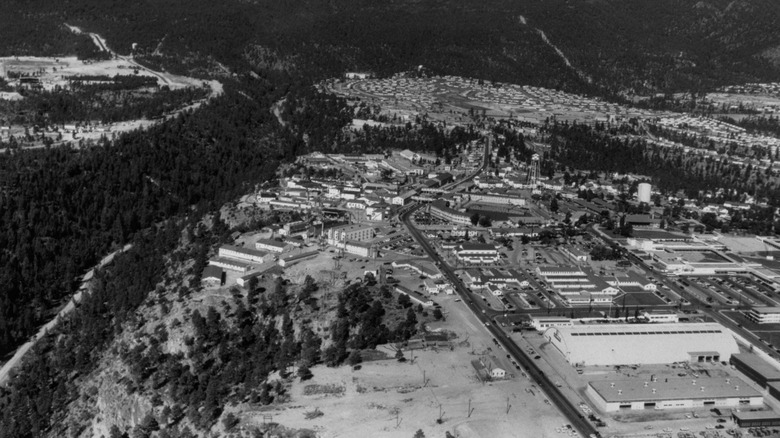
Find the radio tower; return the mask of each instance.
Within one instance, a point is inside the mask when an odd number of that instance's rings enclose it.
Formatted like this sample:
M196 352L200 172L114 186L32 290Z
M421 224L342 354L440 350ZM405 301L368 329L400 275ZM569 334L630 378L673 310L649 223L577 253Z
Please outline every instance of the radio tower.
M528 172L528 176L527 183L535 187L538 183L539 173L539 162L540 158L538 154L534 154L531 159L531 163Z

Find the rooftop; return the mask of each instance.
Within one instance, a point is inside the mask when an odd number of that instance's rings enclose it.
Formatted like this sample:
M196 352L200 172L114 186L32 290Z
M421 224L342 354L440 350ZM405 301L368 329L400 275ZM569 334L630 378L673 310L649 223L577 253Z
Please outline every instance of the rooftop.
M223 245L219 248L226 250L254 256L262 257L267 255L267 252L257 250L233 245Z
M705 399L761 397L761 393L751 387L744 381L736 377L722 378L699 377L701 378L665 378L664 380L646 381L634 379L630 380L608 381L592 381L588 384L603 398L608 402L654 401L700 399Z

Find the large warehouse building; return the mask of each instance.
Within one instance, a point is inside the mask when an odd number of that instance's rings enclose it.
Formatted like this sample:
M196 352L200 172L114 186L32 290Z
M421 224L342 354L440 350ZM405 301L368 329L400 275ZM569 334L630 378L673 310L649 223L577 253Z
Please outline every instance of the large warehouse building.
M673 323L669 324L584 324L567 327L551 327L544 332L544 336L557 348L570 364L586 366L601 365L659 364L679 362L695 362L728 361L733 354L739 353L738 345L732 335L723 327L716 323Z
M587 394L601 411L610 412L622 410L665 409L684 409L714 407L763 406L763 395L736 377L724 378L713 378L682 379L678 378L642 382L638 380L604 381L588 382Z

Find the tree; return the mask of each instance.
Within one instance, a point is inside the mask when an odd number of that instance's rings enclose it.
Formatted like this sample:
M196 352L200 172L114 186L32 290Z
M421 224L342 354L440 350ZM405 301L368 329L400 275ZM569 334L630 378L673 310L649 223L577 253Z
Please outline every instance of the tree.
M359 350L354 350L352 351L351 351L347 359L347 363L352 366L356 365L362 362L362 357Z
M229 413L223 418L222 422L225 429L225 431L229 431L233 429L240 421L232 412L230 413Z
M301 381L305 381L311 379L313 376L313 374L309 367L305 365L303 365L298 368L297 373L297 374Z
M554 196L551 200L550 205L550 210L552 213L556 213L559 211L559 207L557 199Z
M487 216L481 216L479 220L479 225L483 227L490 227L492 224L492 220Z
M424 432L420 429L418 429L413 436L413 438L425 438L425 436Z
M479 222L480 218L480 216L478 213L474 213L470 216L470 220L472 224L472 225L476 226Z
M406 294L401 293L403 294L399 294L397 302L404 308L412 307L412 303L410 297Z
M441 320L443 317L443 315L440 309L439 308L435 308L433 312L433 317L437 320Z

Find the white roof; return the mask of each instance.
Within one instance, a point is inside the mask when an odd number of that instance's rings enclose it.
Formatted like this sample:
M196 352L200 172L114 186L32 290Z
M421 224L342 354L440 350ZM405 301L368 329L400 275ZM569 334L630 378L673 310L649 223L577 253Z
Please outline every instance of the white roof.
M545 337L551 340L571 364L600 365L656 364L689 361L690 353L706 351L718 352L721 361L727 361L732 354L738 354L739 350L736 342L728 330L716 323L670 323L668 324L592 324L550 328L545 331Z

